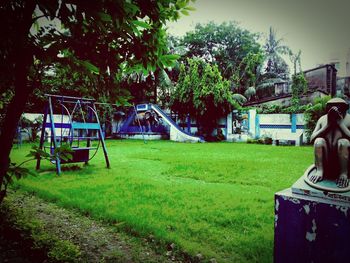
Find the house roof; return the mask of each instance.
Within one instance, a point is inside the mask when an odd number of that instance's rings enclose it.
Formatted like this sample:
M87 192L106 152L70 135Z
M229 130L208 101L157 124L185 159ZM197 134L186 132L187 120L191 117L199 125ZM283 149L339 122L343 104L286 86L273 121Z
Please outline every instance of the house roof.
M248 102L242 105L245 107L248 106L259 105L264 103L273 101L281 99L286 98L292 97L292 94L282 94L282 95L265 98L263 98L259 100ZM321 89L315 89L317 90L307 91L303 96L303 97L306 96L315 92L319 92L325 94L325 95L329 95L330 94Z
M313 71L323 68L327 67L331 67L336 71L337 71L334 65L335 64L324 64L326 65L321 65L317 67L303 71L303 73L307 73Z

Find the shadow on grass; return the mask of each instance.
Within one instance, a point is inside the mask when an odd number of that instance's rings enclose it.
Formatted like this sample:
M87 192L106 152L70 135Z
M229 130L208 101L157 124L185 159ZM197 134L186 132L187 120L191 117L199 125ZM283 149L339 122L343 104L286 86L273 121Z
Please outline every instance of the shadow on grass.
M67 166L61 166L61 170L62 172L73 171L80 171L84 169L85 168L78 165L69 165ZM44 170L39 170L38 174L44 174L54 172L56 172L56 167L50 167L52 168L47 168Z

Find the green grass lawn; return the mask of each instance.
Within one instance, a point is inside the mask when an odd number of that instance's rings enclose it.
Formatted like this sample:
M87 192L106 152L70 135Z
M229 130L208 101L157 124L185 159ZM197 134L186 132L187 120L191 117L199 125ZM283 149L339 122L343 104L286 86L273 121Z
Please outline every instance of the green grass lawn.
M168 141L151 141L145 144L141 141L122 140L124 141L108 141L107 144L112 168L106 170L102 151L85 167L76 171L66 171L59 177L55 175L54 166L48 162L43 162L41 175L34 177L28 177L18 183L22 189L37 193L40 197L54 201L63 206L77 209L96 218L108 221L128 231L143 236L153 235L158 241L166 243L175 243L177 248L192 255L201 254L208 260L213 257L219 262L272 262L274 219L274 193L290 186L300 177L313 160L312 147L279 147L239 143L212 143L196 144L176 143ZM26 145L19 149L13 149L12 160L19 162L30 149L30 145ZM35 162L26 165L35 168Z

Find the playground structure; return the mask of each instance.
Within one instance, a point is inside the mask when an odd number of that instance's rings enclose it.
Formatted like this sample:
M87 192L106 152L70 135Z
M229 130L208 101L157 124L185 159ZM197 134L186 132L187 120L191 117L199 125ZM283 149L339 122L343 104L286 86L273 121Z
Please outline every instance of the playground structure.
M144 137L146 135L169 134L170 140L180 142L202 142L203 140L199 137L193 135L181 129L168 115L158 106L154 104L138 104L130 110L128 116L125 120L118 133L118 134L123 135L130 135L140 134Z
M43 150L48 149L51 156L51 162L55 164L57 174L61 174L61 164L83 162L87 164L96 154L101 144L107 168L110 167L107 151L100 123L96 109L94 99L55 95L46 94L48 101L45 108L41 133L39 149ZM60 146L68 145L72 151L72 157L68 160L62 158L57 154ZM40 157L37 160L36 170L40 168ZM59 118L53 113L60 112ZM50 142L49 146L45 145L45 141ZM93 141L97 141L97 145L92 145ZM93 151L92 155L89 151Z

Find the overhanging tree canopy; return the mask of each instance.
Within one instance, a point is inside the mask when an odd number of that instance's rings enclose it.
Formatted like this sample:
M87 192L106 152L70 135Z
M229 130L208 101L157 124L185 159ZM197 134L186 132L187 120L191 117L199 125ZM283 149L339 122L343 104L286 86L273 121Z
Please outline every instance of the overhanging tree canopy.
M0 74L1 78L0 89L0 94L9 93L9 104L4 110L5 116L2 120L1 127L0 143L2 147L0 154L0 202L5 194L4 181L9 165L9 154L11 149L16 127L28 98L35 87L30 81L33 65L38 60L45 65L50 65L55 62L66 63L73 65L78 69L83 69L105 80L107 84L112 83L124 73L135 72L147 72L159 67L171 65L176 56L167 54L166 36L164 25L168 20L177 20L181 11L187 12L189 0L178 1L172 0L163 0L159 1L143 0L117 1L113 0L93 1L58 0L54 1L42 0L12 0L1 2L0 7L1 34L0 49Z
M216 64L212 66L200 59L187 59L187 65L181 63L179 79L172 97L172 109L181 115L185 115L189 114L197 120L198 125L202 130L202 134L207 138L211 136L213 130L217 125L218 120L222 117L226 116L233 108L239 107L238 103L233 99L229 81L223 79Z

